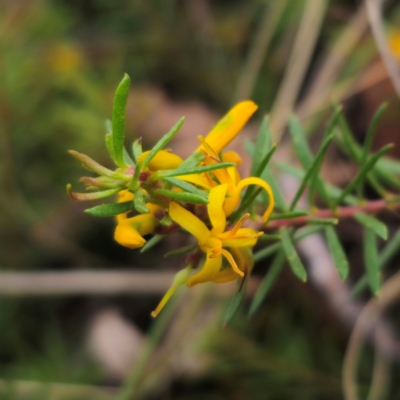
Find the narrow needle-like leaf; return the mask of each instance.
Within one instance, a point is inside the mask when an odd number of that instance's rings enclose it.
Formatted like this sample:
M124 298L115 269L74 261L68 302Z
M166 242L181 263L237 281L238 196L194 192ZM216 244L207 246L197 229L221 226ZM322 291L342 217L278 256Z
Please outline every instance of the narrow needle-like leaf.
M186 117L182 117L171 129L168 133L163 136L155 145L147 156L143 162L143 164L142 168L146 168L147 166L157 153L165 147L172 139L177 133L180 129L184 122L185 118Z
M280 232L282 240L281 241L284 252L291 268L296 277L298 277L301 281L306 282L307 278L307 273L303 264L293 244L288 231L286 228L281 228Z
M380 237L384 240L387 240L388 234L387 228L386 225L374 217L370 215L362 213L358 213L354 215L354 219L356 219L356 220L367 228L368 228L375 232L376 235Z
M134 209L133 201L128 201L124 202L111 204L108 204L96 206L85 210L85 213L95 217L109 217L128 212Z
M202 195L195 194L186 192L178 192L166 189L157 189L153 191L154 195L158 195L165 196L173 200L178 201L195 204L208 204L208 199Z
M333 227L328 225L325 229L326 239L336 267L338 271L340 277L343 281L347 278L349 271L349 264L347 258L340 241Z
M364 260L366 268L368 281L369 286L374 296L378 296L380 288L381 282L379 269L378 252L377 245L376 236L373 230L366 228L364 236Z
M162 178L188 175L199 174L204 172L208 172L214 170L231 167L237 164L230 162L223 162L217 164L207 165L199 167L195 167L186 169L180 169L180 168L172 170L161 170L156 172L153 176L154 177Z
M140 253L143 253L149 250L155 246L162 241L165 237L165 235L155 235L145 243L143 247L141 248Z
M113 149L114 155L118 166L123 167L125 166L123 158L123 154L125 133L125 121L126 108L129 92L130 84L130 80L129 75L125 74L122 80L117 88L114 99L113 109L112 116L112 127Z

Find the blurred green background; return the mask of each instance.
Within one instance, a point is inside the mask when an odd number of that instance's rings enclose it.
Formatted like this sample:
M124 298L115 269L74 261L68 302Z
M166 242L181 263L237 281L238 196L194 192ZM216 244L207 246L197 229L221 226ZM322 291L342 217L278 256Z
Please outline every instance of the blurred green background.
M117 270L174 270L177 266L163 260L162 255L168 248L168 242L146 256L118 246L112 241L114 221L90 218L83 213L84 205L72 202L64 191L68 181L78 188L82 169L67 153L68 148L80 151L107 165L111 165L104 144L104 120L110 117L114 91L124 72L132 78L132 92L128 107L127 141L131 142L140 135L148 146L186 113L210 128L216 118L244 95L260 105L255 121L274 107L306 2L302 0L283 2L255 0L169 0L118 1L0 0L0 183L0 264L3 271L24 272L34 271ZM251 320L240 314L231 328L222 329L218 318L226 300L218 301L203 293L201 307L192 298L186 320L182 315L173 335L180 340L153 361L138 385L137 399L340 399L342 361L349 331L311 285L303 286L289 273L284 273L278 281L262 311ZM150 329L150 313L160 297L151 293L115 296L0 296L0 399L76 399L103 398L93 388L105 388L105 397L119 386L130 369L122 366L115 372L94 347L95 317L111 309L111 317L132 324L139 338ZM325 89L342 97L349 120L361 141L372 112L384 99L390 102L389 110L381 126L378 140L380 144L398 139L399 105L386 77L374 80L382 71L372 37L367 30L339 70L334 81L327 82ZM320 33L296 97L296 105L307 100L313 80L358 11L361 1L333 0L327 3ZM356 228L345 226L340 232L357 276L361 237ZM330 112L329 103L310 108L299 117L310 127L309 133L317 133L321 122ZM277 17L267 50L257 55L256 43L265 23L274 11ZM390 33L399 23L400 7L392 1L386 13L390 16L387 28ZM372 354L367 351L361 372L365 391L370 378ZM55 393L47 386L29 386L33 382L57 382ZM388 398L400 397L400 383L394 382ZM259 70L247 69L252 56L259 59ZM190 152L185 140L175 144L184 154ZM263 274L268 267L268 261L256 267L255 274ZM105 332L105 338L119 340L118 331ZM87 393L81 388L61 384L90 385ZM339 155L332 162L348 162ZM340 184L341 177L332 176Z

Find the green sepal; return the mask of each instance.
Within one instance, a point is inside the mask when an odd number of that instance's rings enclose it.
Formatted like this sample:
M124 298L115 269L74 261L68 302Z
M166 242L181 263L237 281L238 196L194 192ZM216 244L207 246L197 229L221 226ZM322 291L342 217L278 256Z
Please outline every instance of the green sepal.
M166 189L157 189L153 191L154 196L155 195L160 195L165 196L173 200L178 201L195 204L208 204L208 200L206 197L191 193L185 192L178 192Z
M284 252L291 268L295 276L299 278L301 281L306 282L307 278L307 273L305 268L292 242L292 240L288 231L286 228L281 228L280 232L282 240L281 241Z
M325 233L328 245L334 261L335 266L338 272L341 279L344 280L347 278L349 271L349 263L341 243L333 227L328 225L325 229Z
M140 156L142 153L142 138L140 138L132 143L132 151L134 158L136 164L138 164L138 160Z
M140 213L145 214L150 212L150 211L147 207L146 208L144 195L141 188L140 188L135 191L134 204L135 209Z
M115 94L112 115L112 127L113 149L114 154L117 165L121 167L125 167L123 156L124 142L125 135L126 113L126 109L130 86L130 79L126 73L118 86Z
M249 317L253 316L257 312L259 308L262 304L276 280L284 265L285 259L284 251L280 250L276 255L268 271L260 284L251 304L248 314Z
M85 210L85 214L86 213L94 217L110 217L125 213L134 210L134 204L132 200L123 202L111 204L106 204L93 207Z
M377 297L381 286L381 280L379 268L378 251L377 246L377 242L375 232L371 229L366 228L364 235L364 260L367 273L367 277L369 286L373 295Z
M185 117L182 117L171 129L168 133L163 136L155 145L149 153L143 162L142 168L146 168L147 166L158 152L164 148L169 142L177 133L179 131L185 120Z
M173 225L174 222L173 221L169 215L165 215L160 221L160 224L165 227L169 227Z
M357 213L352 217L367 228L373 231L376 235L380 237L384 240L387 240L388 236L388 231L386 225L374 217L370 215L362 213Z

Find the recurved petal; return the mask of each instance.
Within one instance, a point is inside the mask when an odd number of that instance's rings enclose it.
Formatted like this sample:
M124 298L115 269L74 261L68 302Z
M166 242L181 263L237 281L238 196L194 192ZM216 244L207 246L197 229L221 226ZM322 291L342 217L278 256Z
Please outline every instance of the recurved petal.
M233 237L223 240L223 247L252 247L256 244L258 239L264 232L258 232L253 229L249 228L240 228Z
M217 275L220 270L222 263L222 255L215 257L211 258L211 251L207 252L205 262L201 270L187 281L187 286L191 287L197 284L212 281L215 276Z
M228 145L238 134L249 119L259 107L254 102L250 101L243 101L234 106L216 125L205 138L208 144L218 153ZM203 149L201 145L197 150Z
M166 150L160 150L153 158L148 165L149 170L153 171L171 169L176 169L184 161L180 157L173 153ZM139 157L139 163L142 163L150 152L151 151L147 151L142 153Z
M213 228L212 230L213 234L222 233L225 229L226 223L226 219L223 207L228 186L227 184L215 186L210 192L208 198L209 202L207 208L208 214Z
M200 245L206 243L211 233L207 227L200 219L184 208L177 203L171 201L169 208L169 214L172 220L182 227L184 229L196 237Z

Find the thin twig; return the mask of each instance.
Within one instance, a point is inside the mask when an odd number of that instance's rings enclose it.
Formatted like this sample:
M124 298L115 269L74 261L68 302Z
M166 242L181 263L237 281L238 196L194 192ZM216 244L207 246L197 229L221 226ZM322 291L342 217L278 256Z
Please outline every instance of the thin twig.
M327 0L307 0L303 13L302 19L296 37L289 63L271 113L270 127L274 135L273 142L278 143L281 137L289 115L292 111L311 58L320 30L327 5Z
M344 361L343 372L343 387L346 400L354 400L358 399L357 381L357 366L363 344L367 335L371 332L375 337L379 337L379 341L382 345L380 349L383 355L388 359L392 359L400 356L400 345L397 343L393 343L393 338L387 337L386 332L382 332L381 326L378 323L379 319L386 310L396 301L400 298L400 272L397 272L394 276L387 281L382 287L379 298L370 300L361 313L352 332L349 342Z
M396 60L389 50L388 42L384 30L384 26L382 14L382 8L383 0L365 0L365 3L370 24L378 49L392 82L397 94L400 98L400 75Z

